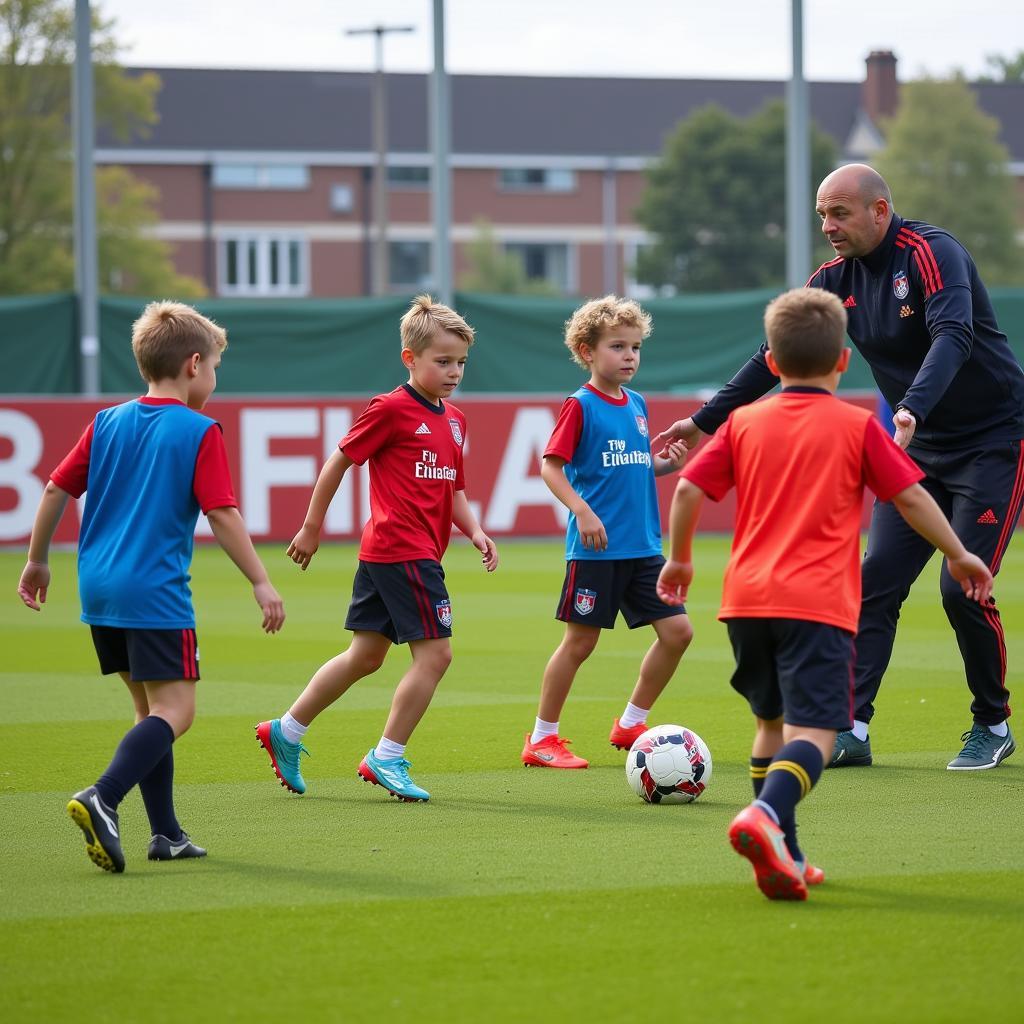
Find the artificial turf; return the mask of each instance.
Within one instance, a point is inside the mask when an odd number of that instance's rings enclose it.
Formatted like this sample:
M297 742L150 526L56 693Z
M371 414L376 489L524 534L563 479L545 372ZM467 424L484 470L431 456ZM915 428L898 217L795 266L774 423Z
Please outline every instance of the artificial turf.
M130 720L129 698L120 682L98 677L87 628L79 622L72 555L53 556L54 583L44 612L31 614L12 597L23 555L0 553L11 596L0 612L0 810L2 814L0 1006L11 1021L211 1021L293 1016L304 1021L548 1021L922 1021L960 1021L983 1004L1005 1021L1024 1018L1024 749L993 772L945 772L970 721L960 659L937 598L937 561L928 567L906 606L873 731L876 766L828 772L800 810L801 842L828 877L804 905L766 902L724 837L728 821L748 800L749 712L728 686L731 658L723 626L714 619L727 542L702 538L689 606L696 639L650 721L684 723L706 739L715 760L710 790L693 806L647 806L632 794L606 734L631 688L651 630L609 632L580 674L561 724L591 767L587 772L559 773L519 765L523 734L532 726L541 672L562 631L552 614L562 576L559 544L505 543L498 573L485 575L472 548L455 544L446 562L455 619L454 661L409 749L414 779L433 793L429 804L401 805L356 778L357 761L379 737L394 684L408 661L403 649L313 724L302 766L310 790L301 798L281 790L255 740L254 722L283 713L313 670L347 643L342 623L356 555L351 546L325 547L303 575L275 547L262 550L290 615L280 636L263 637L246 583L220 551L201 548L193 568L203 677L196 724L176 748L179 817L210 856L204 861L153 865L144 858L149 832L137 793L121 805L127 872L115 877L95 869L63 808L69 794L95 780ZM1024 548L1008 553L996 590L1006 629L1011 675L1024 656Z

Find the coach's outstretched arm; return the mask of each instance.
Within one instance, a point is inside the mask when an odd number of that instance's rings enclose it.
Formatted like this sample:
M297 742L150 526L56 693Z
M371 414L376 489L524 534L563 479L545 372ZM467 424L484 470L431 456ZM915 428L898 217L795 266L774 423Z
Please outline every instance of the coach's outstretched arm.
M965 596L981 604L990 603L993 586L993 577L988 567L980 558L966 550L932 496L919 484L914 484L893 497L892 502L909 525L945 555L950 573L963 589Z

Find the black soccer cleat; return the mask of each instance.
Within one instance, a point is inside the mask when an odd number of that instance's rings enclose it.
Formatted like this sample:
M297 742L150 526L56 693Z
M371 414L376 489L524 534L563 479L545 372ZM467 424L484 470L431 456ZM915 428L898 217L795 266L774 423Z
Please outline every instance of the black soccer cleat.
M101 869L115 873L124 872L125 862L120 842L118 814L102 801L94 785L72 796L67 805L67 812L85 835L87 852L91 860Z
M187 833L182 830L181 837L173 841L160 834L153 835L148 848L148 860L153 861L165 861L205 857L208 851L193 843Z

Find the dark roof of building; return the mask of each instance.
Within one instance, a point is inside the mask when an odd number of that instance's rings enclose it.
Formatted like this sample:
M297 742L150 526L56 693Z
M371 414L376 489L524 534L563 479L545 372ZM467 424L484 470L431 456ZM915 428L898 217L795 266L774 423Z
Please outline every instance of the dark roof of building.
M657 79L451 75L452 151L458 154L499 154L648 157L658 153L668 132L694 110L713 102L736 115L748 115L786 91L784 81ZM131 148L368 152L371 148L371 73L344 72L162 68L154 70L163 82L157 102L160 120L148 137L130 142ZM387 74L389 148L392 153L422 153L428 151L428 76L424 74ZM811 116L841 147L847 139L861 105L860 82L810 82L809 89ZM1024 160L1024 85L982 84L976 86L982 108L1002 123L1002 138L1014 160ZM116 140L101 137L104 148L120 148Z

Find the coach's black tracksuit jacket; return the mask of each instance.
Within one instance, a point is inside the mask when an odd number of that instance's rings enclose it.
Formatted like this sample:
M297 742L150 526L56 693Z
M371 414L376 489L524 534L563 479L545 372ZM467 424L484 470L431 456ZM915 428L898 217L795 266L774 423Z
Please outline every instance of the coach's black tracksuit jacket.
M938 227L894 215L883 242L864 258L838 258L821 265L807 283L836 293L848 311L848 335L869 366L880 391L892 408L905 407L916 417L917 427L908 451L928 477L923 483L937 500L966 546L997 571L1024 502L1024 465L1020 445L1024 434L1024 371L997 325L989 296L971 256L953 236ZM900 606L933 549L908 527L892 506L876 502L863 569L863 602L857 640L855 718L868 722L873 714L873 701L889 661ZM1009 716L1005 645L998 611L968 602L943 566L941 585L944 607L957 636L974 702L971 709L977 722L994 725ZM692 417L702 432L713 433L736 407L759 398L778 382L765 363L763 344L737 375Z

